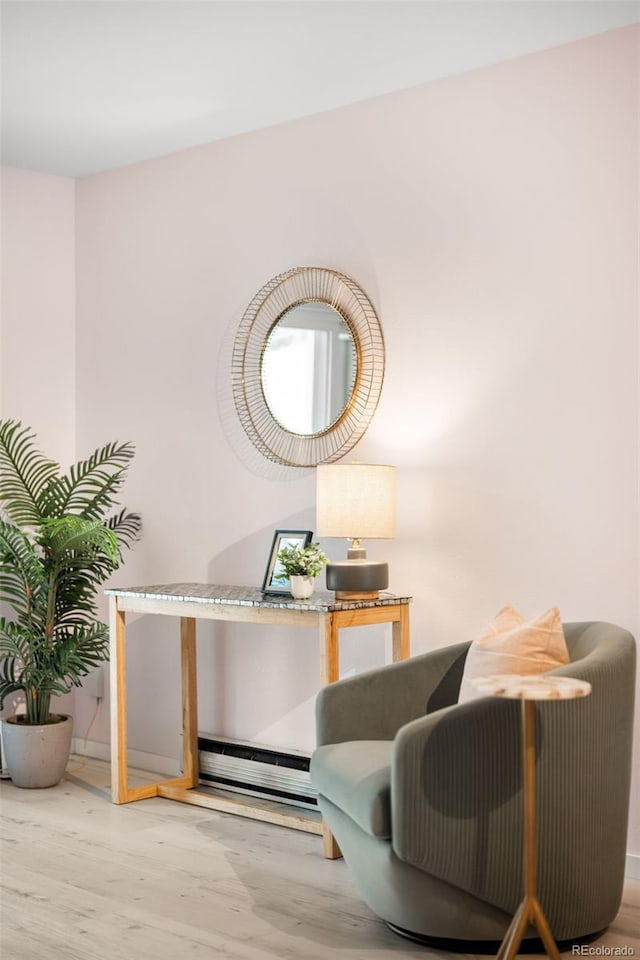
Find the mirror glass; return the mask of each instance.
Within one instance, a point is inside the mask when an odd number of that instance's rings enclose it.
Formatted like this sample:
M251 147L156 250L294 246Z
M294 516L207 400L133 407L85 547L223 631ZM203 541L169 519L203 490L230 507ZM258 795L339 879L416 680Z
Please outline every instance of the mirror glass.
M287 431L304 436L319 434L326 430L340 418L351 400L357 375L357 355L352 331L339 312L327 303L314 301L295 304L281 314L268 335L261 362L261 384L266 403L274 419Z

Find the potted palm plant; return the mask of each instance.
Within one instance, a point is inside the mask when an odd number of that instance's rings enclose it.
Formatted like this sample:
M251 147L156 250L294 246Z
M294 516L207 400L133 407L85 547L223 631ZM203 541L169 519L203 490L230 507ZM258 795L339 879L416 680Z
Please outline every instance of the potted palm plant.
M305 599L311 596L313 592L316 578L321 574L323 564L328 563L328 558L320 549L318 543L312 543L305 546L287 546L280 550L277 557L282 571L280 575L275 578L283 581L289 578L291 594L296 599Z
M105 445L64 473L59 465L39 452L32 431L17 420L0 420L0 603L9 607L14 617L0 616L0 710L9 694L24 693L26 714L3 719L3 745L6 764L15 785L26 787L52 786L62 778L71 746L72 718L50 712L51 697L68 693L93 669L108 658L108 626L97 619L96 597L99 586L122 563L121 548L130 546L140 536L141 516L125 511L111 512L135 451L131 443Z

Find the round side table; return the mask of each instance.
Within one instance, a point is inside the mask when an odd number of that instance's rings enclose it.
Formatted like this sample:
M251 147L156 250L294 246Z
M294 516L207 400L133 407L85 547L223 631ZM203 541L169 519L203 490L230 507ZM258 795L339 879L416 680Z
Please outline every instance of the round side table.
M535 784L535 727L536 721L535 702L545 700L566 700L587 696L591 691L591 685L584 681L562 676L541 675L496 675L472 680L473 686L483 694L522 701L523 800L523 874L524 896L506 933L497 956L498 960L512 960L516 955L527 928L531 924L536 927L548 955L555 960L559 960L559 953L548 923L537 896L536 799Z

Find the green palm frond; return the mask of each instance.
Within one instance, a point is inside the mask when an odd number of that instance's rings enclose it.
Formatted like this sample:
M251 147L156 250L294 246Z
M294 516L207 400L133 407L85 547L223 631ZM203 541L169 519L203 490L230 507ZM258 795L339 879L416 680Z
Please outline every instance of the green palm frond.
M94 561L90 567L86 563L80 568L65 567L58 577L55 604L55 616L56 626L65 627L72 624L85 625L95 622L98 589L112 570L114 565L101 561Z
M39 698L49 700L52 695L62 695L70 692L73 686L80 686L84 677L108 657L108 626L103 623L95 623L90 626L81 626L61 631L55 643L39 650L39 656L35 657L33 639L28 630L0 617L0 710L9 694L21 690L37 690Z
M83 625L63 629L57 634L54 652L54 660L55 672L58 677L65 677L70 685L80 686L83 677L107 658L109 653L109 633L108 626L101 622L95 622L89 626Z
M123 559L119 551L118 560L115 564L112 556L107 556L103 553L97 553L90 559L86 559L80 568L71 564L60 576L58 586L58 608L59 616L65 623L74 622L87 622L88 615L95 615L95 599L98 589L117 567ZM115 537L120 547L125 546L129 547L140 537L141 519L138 514L122 512L118 515L108 519L106 525Z
M46 609L48 581L45 566L34 545L18 527L0 519L0 600L9 604L15 611L21 624L31 621L42 621Z
M31 658L31 639L30 632L25 628L2 617L0 621L0 710L4 705L4 701L9 694L24 689L24 664L29 662Z
M96 596L98 587L119 564L120 560L119 544L115 535L102 520L87 520L74 514L59 518L49 518L42 523L39 539L47 559L55 572L55 595L54 608L51 614L55 622L55 630L57 639L72 626L85 628L94 621L96 613Z
M36 525L41 519L43 494L59 474L59 466L42 455L35 445L35 437L29 428L22 426L21 422L13 420L0 421L0 500L8 517L16 523L24 525Z
M89 623L95 617L97 592L99 587L119 565L121 560L119 544L115 534L102 521L88 520L73 516L63 520L48 520L44 528L50 538L44 546L51 560L62 564L57 580L56 611L56 621L66 623Z
M3 659L3 667L7 659L17 661L18 665L28 661L31 654L32 642L32 637L28 629L8 620L4 617L0 617L0 655Z
M53 478L44 493L43 500L44 516L61 516L68 513L75 513L86 518L100 518L116 503L115 496L121 487L126 477L126 470L136 450L131 443L109 443L98 449L87 459L76 463L66 475Z
M38 541L51 561L59 564L63 559L69 567L79 567L84 565L86 561L101 556L115 568L120 558L117 538L102 520L88 519L72 514L59 517L47 518L41 523Z

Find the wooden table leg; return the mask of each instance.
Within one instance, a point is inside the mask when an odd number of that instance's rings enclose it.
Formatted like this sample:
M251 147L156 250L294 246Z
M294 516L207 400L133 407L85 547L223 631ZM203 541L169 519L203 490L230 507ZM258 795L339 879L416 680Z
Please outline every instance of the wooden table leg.
M117 598L113 597L110 600L110 684L111 706L111 780L112 802L117 803L126 802L128 791L127 760L127 716L126 693L126 633L125 614L118 609Z
M321 681L323 685L337 681L339 677L339 634L336 620L332 613L328 613L320 618L320 644L321 666Z
M339 679L339 633L336 620L332 614L328 613L320 619L321 681L323 685L335 682ZM326 859L339 859L342 855L339 846L325 822L323 820L323 851Z
M188 786L193 787L197 786L199 777L198 733L197 684L196 648L196 623L195 618L181 618L181 663L182 685L182 707L183 771Z
M325 859L337 859L342 858L342 853L336 840L324 821L323 822L323 851Z
M394 620L392 624L392 656L393 662L408 659L410 655L409 604L402 604L400 607L400 616L399 620Z

